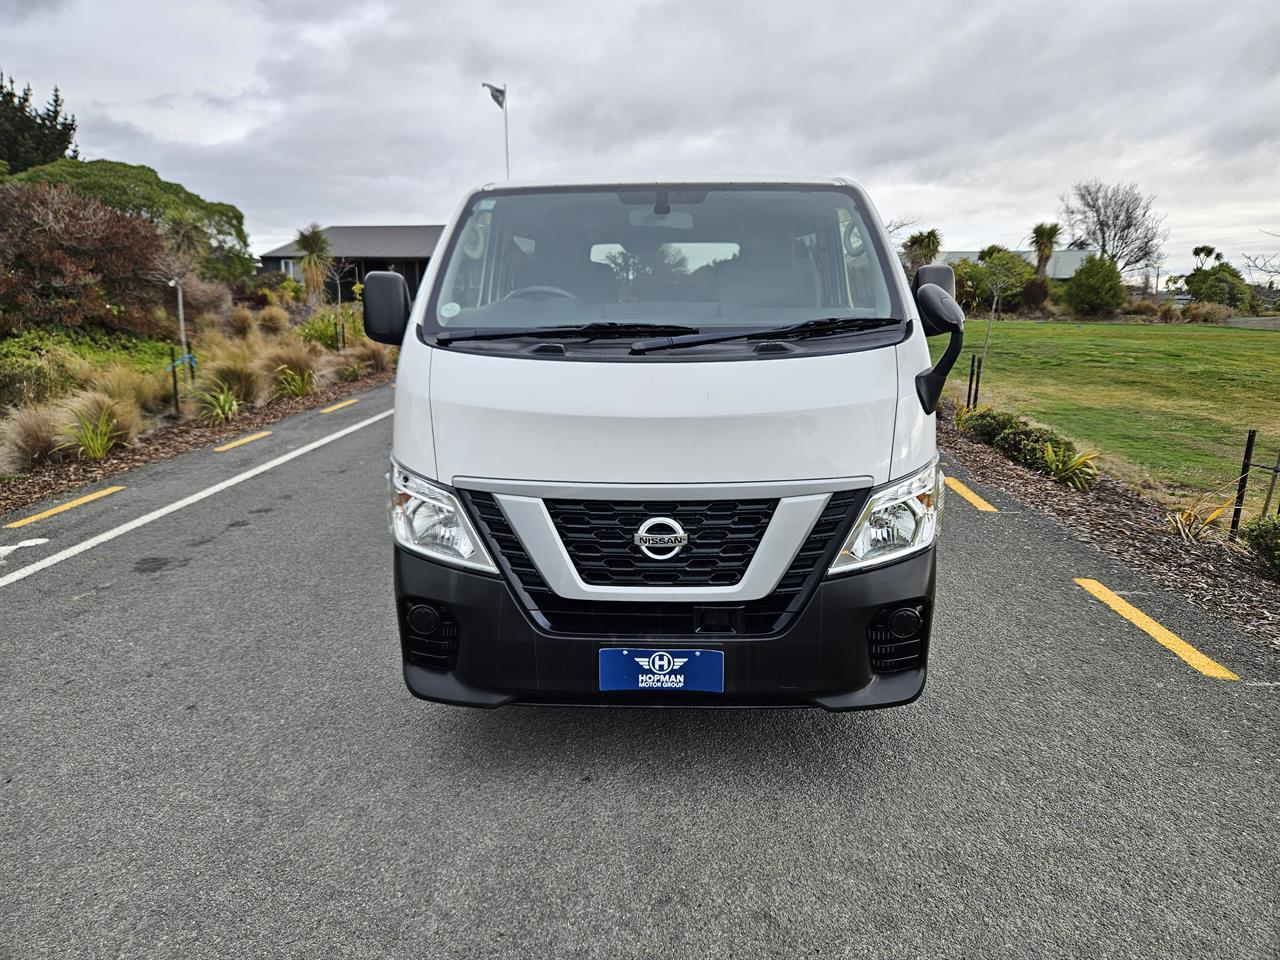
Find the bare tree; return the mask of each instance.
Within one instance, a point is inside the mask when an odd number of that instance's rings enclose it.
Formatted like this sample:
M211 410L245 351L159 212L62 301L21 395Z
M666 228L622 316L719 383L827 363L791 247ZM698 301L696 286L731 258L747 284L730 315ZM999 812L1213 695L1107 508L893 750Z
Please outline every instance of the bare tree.
M1280 279L1280 253L1275 253L1268 255L1244 255L1243 259L1250 276L1256 283L1265 284ZM1261 231L1272 237L1280 237L1280 235L1266 230Z
M333 257L325 268L325 282L334 284L336 291L336 298L338 306L342 304L342 282L349 274L354 276L357 265L356 261L341 257Z
M1147 197L1134 183L1105 184L1096 179L1075 183L1070 193L1061 197L1063 218L1073 235L1072 246L1095 248L1101 256L1111 260L1122 273L1147 264L1158 254L1170 231L1164 226L1165 215L1154 211L1154 197Z
M890 219L884 222L884 228L889 238L896 246L899 235L919 222L922 217L916 216L903 216Z

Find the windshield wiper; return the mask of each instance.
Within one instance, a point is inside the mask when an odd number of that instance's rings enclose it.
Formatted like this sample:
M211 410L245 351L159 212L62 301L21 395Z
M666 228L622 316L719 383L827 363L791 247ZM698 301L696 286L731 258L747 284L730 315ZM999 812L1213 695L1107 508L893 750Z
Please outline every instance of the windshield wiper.
M509 329L477 328L442 331L436 334L436 343L442 345L466 341L516 339L529 337L536 338L583 337L589 339L612 337L625 337L648 334L677 335L695 335L699 333L698 328L683 325L607 322L593 322L577 325L514 328Z
M634 342L629 350L633 354L643 354L656 351L723 342L739 339L775 339L790 338L795 339L883 327L901 323L897 318L830 317L810 320L799 323L768 328L740 328L729 332L674 336L663 336Z

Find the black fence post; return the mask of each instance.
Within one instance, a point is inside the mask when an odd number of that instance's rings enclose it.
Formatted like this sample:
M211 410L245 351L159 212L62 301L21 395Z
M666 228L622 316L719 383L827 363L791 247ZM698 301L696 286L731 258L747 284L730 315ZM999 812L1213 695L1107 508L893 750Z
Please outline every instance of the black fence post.
M973 394L975 367L977 358L976 354L971 354L971 361L968 382L968 386L966 394L966 408L973 409Z
M1249 474L1252 464L1252 459L1257 433L1257 429L1251 429L1248 433L1239 482L1230 526L1229 539L1235 541L1241 521L1242 512L1249 480Z
M983 364L983 357L977 357L976 374L976 378L974 383L973 396L973 406L976 408L979 402L980 385L982 376Z
M172 376L174 413L176 419L181 420L181 414L179 386L178 363L174 347L171 344L170 349L171 360L170 369Z

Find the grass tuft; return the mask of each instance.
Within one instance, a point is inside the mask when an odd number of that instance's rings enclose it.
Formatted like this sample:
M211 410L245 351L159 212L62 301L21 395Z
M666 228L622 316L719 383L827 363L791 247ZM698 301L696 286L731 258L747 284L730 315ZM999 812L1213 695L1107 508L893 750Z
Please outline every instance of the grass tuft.
M271 335L278 335L286 331L290 325L289 313L282 307L270 305L259 311L257 319L258 325L262 332Z
M74 398L66 407L71 417L71 422L63 425L61 430L62 440L58 449L71 451L80 459L94 461L101 460L116 447L133 443L141 427L141 412L133 400L117 400L94 390Z
M252 310L242 306L233 310L227 324L232 335L242 340L258 330L258 320Z
M9 456L21 470L28 470L58 458L58 450L65 419L64 412L52 404L44 403L21 407L12 412L5 422L6 445Z
M144 411L157 412L165 408L171 398L171 386L167 376L163 370L148 372L123 363L113 363L92 378L92 385L96 390L115 400L131 401Z

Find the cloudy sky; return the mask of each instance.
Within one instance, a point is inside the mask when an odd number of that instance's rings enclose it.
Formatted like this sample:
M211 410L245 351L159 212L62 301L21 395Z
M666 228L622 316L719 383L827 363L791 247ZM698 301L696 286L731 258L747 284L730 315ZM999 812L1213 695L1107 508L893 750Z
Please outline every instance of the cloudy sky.
M919 3L513 3L69 2L0 0L0 68L45 97L56 83L78 119L81 156L147 164L208 198L233 202L245 212L255 251L269 249L304 224L442 222L470 185L502 178L502 115L479 85L484 80L510 83L512 172L517 179L762 173L849 174L868 186L884 217L910 215L940 229L949 250L1023 244L1032 223L1058 217L1060 195L1077 179L1135 180L1169 216L1169 269L1186 269L1191 245L1210 242L1234 257L1280 246L1261 230L1280 232L1280 2Z

